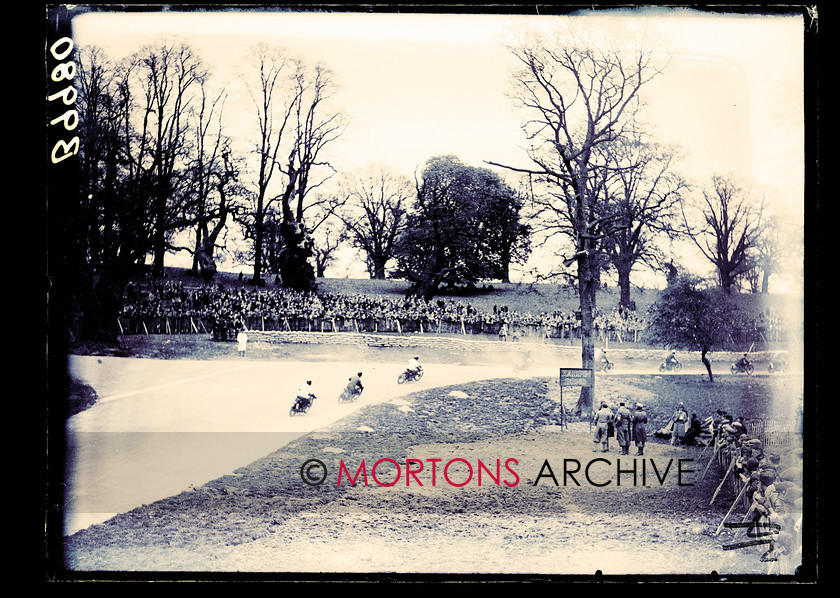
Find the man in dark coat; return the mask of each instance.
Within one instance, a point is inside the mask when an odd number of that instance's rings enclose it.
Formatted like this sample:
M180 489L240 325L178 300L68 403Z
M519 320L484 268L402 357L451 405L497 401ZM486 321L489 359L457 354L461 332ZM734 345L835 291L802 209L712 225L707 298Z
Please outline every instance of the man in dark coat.
M647 415L641 403L637 403L636 409L631 418L631 427L633 440L634 440L637 447L637 456L643 455L643 451L646 441L646 431Z
M620 455L629 455L629 450L631 430L630 431L631 421L631 413L622 400L614 418L615 424L615 430L616 440L620 447Z

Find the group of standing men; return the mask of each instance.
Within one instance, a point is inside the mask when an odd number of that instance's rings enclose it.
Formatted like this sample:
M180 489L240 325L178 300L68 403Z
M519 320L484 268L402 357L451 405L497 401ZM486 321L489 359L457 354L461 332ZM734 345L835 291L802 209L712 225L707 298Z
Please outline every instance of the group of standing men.
M647 435L646 429L647 415L642 404L637 402L635 412L630 411L624 401L620 401L618 408L614 414L606 401L602 401L599 409L594 416L593 423L595 427L594 438L594 443L602 445L602 452L609 452L609 438L614 435L620 447L620 455L629 455L629 449L631 442L635 442L637 449L636 456L643 456Z

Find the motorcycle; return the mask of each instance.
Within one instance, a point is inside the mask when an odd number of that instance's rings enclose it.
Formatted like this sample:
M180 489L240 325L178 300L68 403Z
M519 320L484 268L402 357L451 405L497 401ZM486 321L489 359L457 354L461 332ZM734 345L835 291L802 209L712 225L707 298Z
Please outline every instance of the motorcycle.
M779 371L787 370L789 364L785 358L777 358L770 361L768 365L768 371L771 373Z
M363 390L356 386L352 389L345 387L338 399L338 403L349 402L353 402L362 394Z
M672 361L666 361L659 365L659 372L672 371L681 371L682 365L677 359Z
M407 370L403 372L399 375L397 380L398 384L402 384L406 382L414 381L418 380L423 377L423 372L422 368L417 370Z
M750 362L742 363L740 361L732 364L730 370L732 374L745 373L751 376L754 370L754 366Z
M605 360L598 365L599 370L604 372L608 372L612 370L614 366L614 364L608 360Z
M518 363L513 366L513 369L515 373L520 373L525 371L530 368L530 363L528 362L523 361L523 362Z
M293 417L297 414L305 414L310 408L316 398L315 394L311 394L307 397L297 396L290 410L289 417Z

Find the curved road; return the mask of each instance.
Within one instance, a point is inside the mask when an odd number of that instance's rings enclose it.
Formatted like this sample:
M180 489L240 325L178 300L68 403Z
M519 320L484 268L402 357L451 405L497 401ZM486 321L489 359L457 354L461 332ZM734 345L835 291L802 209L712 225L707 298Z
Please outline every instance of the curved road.
M389 400L419 390L476 380L515 376L512 367L430 364L421 381L397 385L396 378L405 366L401 363L369 363L231 360L227 361L160 360L108 357L70 356L68 366L73 376L95 388L99 399L93 407L70 418L67 423L65 523L64 535L69 535L92 524L220 477L263 457L301 435L323 427L368 404ZM314 393L319 397L306 415L289 417L289 409L299 385L307 379L313 380ZM364 395L356 402L338 404L337 399L349 375L363 370ZM531 370L528 375L555 375L556 367L543 371Z

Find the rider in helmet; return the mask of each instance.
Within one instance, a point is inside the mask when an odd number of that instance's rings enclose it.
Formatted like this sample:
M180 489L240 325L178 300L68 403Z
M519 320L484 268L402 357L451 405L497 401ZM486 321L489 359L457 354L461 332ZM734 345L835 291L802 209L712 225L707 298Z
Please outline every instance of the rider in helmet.
M348 391L352 394L360 394L363 390L363 386L360 379L362 375L362 372L359 372L355 375L350 377L347 386Z
M671 365L675 364L678 361L676 357L675 350L672 350L668 356L666 358L666 364Z
M407 366L408 372L415 375L419 373L421 366L419 362L419 356L415 356L409 360Z
M313 392L311 380L307 380L297 391L297 397L300 402L302 407L307 408L311 403L315 396Z
M750 363L747 356L747 353L744 353L737 363L740 368L742 369L746 368L749 364Z

